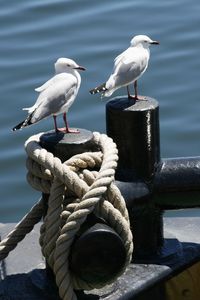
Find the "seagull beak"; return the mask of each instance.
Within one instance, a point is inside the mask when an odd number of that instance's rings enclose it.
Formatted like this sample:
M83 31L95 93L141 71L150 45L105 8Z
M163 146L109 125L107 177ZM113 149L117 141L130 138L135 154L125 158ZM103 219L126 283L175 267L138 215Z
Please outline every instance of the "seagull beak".
M73 68L75 69L85 71L86 69L84 67L80 66Z
M151 44L157 45L161 44L157 41L152 41Z

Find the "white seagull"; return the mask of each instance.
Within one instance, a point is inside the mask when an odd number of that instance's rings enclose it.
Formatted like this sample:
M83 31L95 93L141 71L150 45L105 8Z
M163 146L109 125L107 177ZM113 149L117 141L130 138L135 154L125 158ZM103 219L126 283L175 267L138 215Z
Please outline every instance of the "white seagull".
M123 52L115 58L113 71L107 81L99 86L89 91L92 94L101 93L102 96L109 97L118 89L125 86L127 87L128 98L136 100L138 99L137 86L137 81L143 74L147 70L150 54L149 46L153 44L158 44L160 42L154 41L145 35L138 35L131 39L130 47ZM131 96L129 89L129 84L134 83L135 96Z
M59 58L55 64L55 75L49 80L41 86L34 90L40 93L34 105L28 108L22 108L28 111L28 115L26 119L14 127L13 130L14 131L36 123L45 118L53 115L55 130L56 132L61 131L67 133L71 132L75 133L79 132L78 130L74 131L74 130L69 129L67 121L66 114L70 107L73 103L77 95L81 82L81 76L77 70L86 70L75 62L71 59L67 58ZM63 118L65 125L65 129L58 129L57 125L56 118L58 114L63 114Z

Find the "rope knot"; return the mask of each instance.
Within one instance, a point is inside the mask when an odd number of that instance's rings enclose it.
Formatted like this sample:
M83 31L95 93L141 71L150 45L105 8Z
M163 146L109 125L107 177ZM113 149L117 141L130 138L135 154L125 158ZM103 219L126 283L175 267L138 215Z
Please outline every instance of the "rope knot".
M64 300L75 300L76 296L73 289L90 289L102 287L102 282L93 286L82 278L78 278L70 271L69 262L70 249L75 237L88 216L92 213L101 218L119 234L125 246L126 252L126 263L122 273L131 260L133 246L128 214L124 200L118 188L114 183L114 177L118 159L118 152L115 143L106 135L95 132L93 135L93 141L98 146L99 152L88 152L76 155L62 163L61 160L40 146L40 140L41 134L30 137L25 144L25 148L28 155L27 162L28 173L26 178L32 187L46 194L49 194L47 212L41 227L40 243L43 254L54 273L60 296ZM40 218L44 215L44 209L42 199L36 206L39 208ZM29 213L24 219L30 219ZM32 211L37 210L33 207Z

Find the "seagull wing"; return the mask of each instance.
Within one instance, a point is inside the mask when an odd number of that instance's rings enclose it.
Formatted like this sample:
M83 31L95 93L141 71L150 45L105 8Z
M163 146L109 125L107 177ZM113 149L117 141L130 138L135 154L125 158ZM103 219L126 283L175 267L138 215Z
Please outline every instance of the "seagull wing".
M114 60L114 70L115 68L119 63L121 60L122 59L124 58L122 57L126 57L126 55L129 51L130 48L127 49L118 55Z
M113 72L108 81L106 84L107 89L108 88L114 88L126 85L136 80L143 74L147 67L148 63L149 56L147 52L142 51L142 49L141 49L130 47L118 56L115 60L115 62Z
M54 77L50 79L42 85L36 88L35 89L36 92L40 92L44 91L47 87L54 83L56 76L54 76Z
M68 110L75 98L79 88L76 77L70 74L66 74L62 73L63 74L56 75L54 79L53 84L48 85L40 94L34 106L35 107L31 118L31 123L35 123L51 115L56 115Z
M56 75L47 81L42 85L34 90L37 91L35 92L41 93L43 92L52 85L52 87L55 83L55 86L61 77L62 79L62 74L57 74L59 75ZM36 107L38 107L42 98L39 94L39 98L38 96L37 100L33 106L29 107L23 108L23 110L27 110L29 114L33 112L34 111Z

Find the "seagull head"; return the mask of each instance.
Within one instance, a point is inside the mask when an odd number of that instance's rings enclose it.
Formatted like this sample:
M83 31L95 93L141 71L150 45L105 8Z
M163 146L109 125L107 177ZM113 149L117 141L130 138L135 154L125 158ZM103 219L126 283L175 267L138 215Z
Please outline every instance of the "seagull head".
M56 61L55 65L55 69L56 73L68 72L72 72L74 70L85 70L85 68L77 64L74 60L67 58L60 58Z
M134 37L133 37L130 43L132 47L141 46L145 48L149 48L149 46L153 44L157 45L160 43L157 41L155 41L148 37L149 36L143 35L138 35Z

